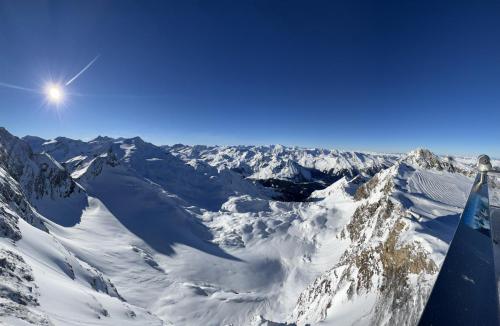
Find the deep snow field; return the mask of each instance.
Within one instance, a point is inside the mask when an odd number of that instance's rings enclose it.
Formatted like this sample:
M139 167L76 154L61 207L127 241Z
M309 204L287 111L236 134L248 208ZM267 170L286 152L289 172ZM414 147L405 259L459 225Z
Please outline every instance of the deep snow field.
M0 322L6 325L248 325L308 324L331 325L415 324L436 277L471 187L474 168L472 159L439 157L426 150L417 150L407 154L381 154L265 146L208 147L179 145L159 147L137 138L123 139L100 137L88 142L63 138L47 140L31 136L19 139L0 129Z

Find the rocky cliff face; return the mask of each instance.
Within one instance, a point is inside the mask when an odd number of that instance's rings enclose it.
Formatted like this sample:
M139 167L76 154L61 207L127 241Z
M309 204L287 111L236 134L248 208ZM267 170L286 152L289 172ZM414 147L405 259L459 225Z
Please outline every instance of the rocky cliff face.
M38 200L46 198L54 199L71 197L70 196L83 190L76 184L70 176L69 172L50 156L44 153L34 153L28 143L8 133L4 128L0 128L0 164L9 175L19 183L24 193L28 198Z
M451 156L441 157L438 156L426 149L419 149L412 151L406 156L401 159L401 161L410 165L417 166L424 169L434 169L439 171L443 171L460 173L466 175L472 176L474 174L474 170L472 170L470 165L466 165L457 161Z
M422 220L432 216L430 208L427 215L422 212L417 213L412 203L414 190L410 185L416 180L427 186L433 178L445 178L459 172L469 174L466 170L459 169L448 161L444 161L427 150L418 150L410 154L392 167L375 175L372 179L357 189L354 198L358 206L350 220L338 235L339 240L350 243L337 264L316 279L300 296L290 319L301 325L318 322L324 320L342 320L341 324L392 325L413 325L417 324L443 257L435 253L431 245L434 240L428 238L426 233L431 231L422 228ZM428 180L421 180L426 173L431 173ZM428 186L429 194L434 189ZM419 195L425 198L425 191ZM426 206L420 201L421 208Z
M10 134L4 129L0 127L0 235L16 240L21 239L21 234L17 225L18 218L22 218L34 226L46 231L46 229L40 217L32 208L29 198L37 195L41 196L45 195L46 185L51 182L46 179L45 172L41 171L31 150L27 144Z
M63 200L70 199L82 203L85 199L84 191L71 177L69 172L49 155L45 153L34 153L29 145L24 141L10 134L4 129L0 127L0 167L3 171L5 179L1 186L1 195L4 200L4 207L10 207L10 211L5 212L4 225L11 225L16 216L21 217L34 226L45 230L43 222L33 208L37 209L45 215L50 217L58 215L58 207Z
M23 218L29 223L45 230L45 227L39 218L35 214L23 193L17 181L10 176L4 169L0 167L0 174L2 177L0 181L0 236L6 237L15 240L19 240L21 237L21 233L17 225L18 219Z
M36 309L39 305L39 292L38 287L34 281L34 277L30 266L26 264L25 260L19 255L10 250L0 249L0 316L11 316L23 321L28 324L47 326L52 325L46 315Z

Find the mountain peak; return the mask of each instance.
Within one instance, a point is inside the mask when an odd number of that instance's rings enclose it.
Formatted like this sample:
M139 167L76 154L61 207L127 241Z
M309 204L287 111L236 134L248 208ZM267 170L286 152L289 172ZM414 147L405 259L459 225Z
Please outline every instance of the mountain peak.
M406 155L409 157L424 158L426 159L438 157L428 149L424 148L418 148L416 149L411 151Z
M99 135L98 136L90 141L91 142L106 142L111 141L114 139L112 138L107 136L103 136Z
M129 139L135 143L145 143L145 142L141 137L137 136L134 137Z
M6 142L10 142L16 139L18 138L16 137L9 132L8 130L3 127L0 127L0 141L5 143Z
M438 156L431 152L430 150L422 148L417 149L412 151L407 154L402 160L403 162L411 165L415 165L422 168L427 169L447 170L450 172L454 172L454 167L449 162L445 162Z

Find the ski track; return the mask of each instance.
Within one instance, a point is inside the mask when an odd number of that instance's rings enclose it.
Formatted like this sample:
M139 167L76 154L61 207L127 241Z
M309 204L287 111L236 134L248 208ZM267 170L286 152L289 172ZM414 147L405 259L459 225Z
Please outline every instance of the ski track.
M467 188L469 187L468 182L466 185L462 184L457 184L456 178L448 180L448 178L439 177L433 172L429 172L415 171L410 178L409 181L410 192L422 194L423 196L444 204L459 207L463 207L467 198Z

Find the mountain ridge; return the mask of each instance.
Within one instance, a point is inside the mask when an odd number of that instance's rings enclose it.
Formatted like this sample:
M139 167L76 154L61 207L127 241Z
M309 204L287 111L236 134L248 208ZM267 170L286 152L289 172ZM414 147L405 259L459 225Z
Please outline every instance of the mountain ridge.
M32 136L20 141L3 129L0 133L0 228L0 251L13 268L2 270L8 289L0 292L8 322L21 320L34 324L76 325L75 317L87 324L173 325L270 324L368 324L415 323L443 258L468 192L474 167L469 161L438 156L427 150L419 149L405 155L392 155L260 146L157 146L136 138L113 138L102 136L87 142L61 137L48 141ZM26 270L27 279L17 280L12 274L19 269ZM32 185L37 178L42 179L42 191ZM29 287L37 290L31 298L25 294ZM65 311L60 310L61 302L72 302ZM24 306L11 298L26 297ZM67 195L72 183L76 190Z

